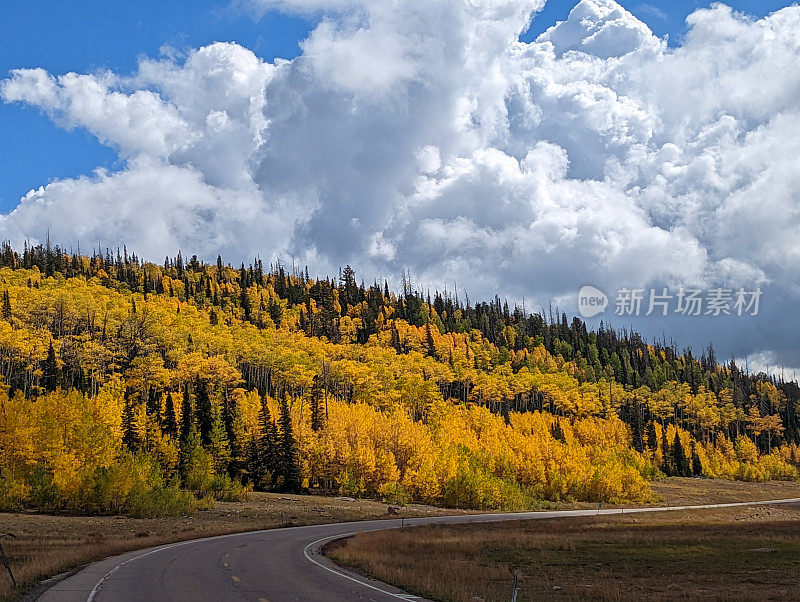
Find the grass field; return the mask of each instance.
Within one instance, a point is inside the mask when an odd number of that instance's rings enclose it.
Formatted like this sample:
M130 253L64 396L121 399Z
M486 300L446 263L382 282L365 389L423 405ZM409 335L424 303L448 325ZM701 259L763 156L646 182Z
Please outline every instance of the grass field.
M56 516L26 513L0 514L0 537L18 581L27 586L43 578L88 562L126 551L176 541L227 533L285 526L383 518L387 518L387 504L366 500L357 500L309 495L305 496L253 493L246 503L217 503L214 509L200 512L192 516L156 519L136 519L116 516L94 517ZM749 483L687 479L670 479L653 485L654 490L661 498L660 504L674 505L800 497L800 483ZM402 509L404 516L422 516L455 514L461 511L418 505L410 505ZM0 599L7 599L13 594L10 581L4 571L0 570ZM548 504L544 507L563 508L592 508L594 504Z
M418 527L361 534L331 547L327 553L336 561L411 592L436 600L466 602L511 600L514 569L518 573L518 602L537 600L800 600L800 505L767 507L763 506L570 519L541 520L495 524Z
M794 481L774 481L763 483L752 483L737 481L716 480L674 477L651 483L651 486L655 494L661 498L659 505L673 506L678 505L699 505L717 503L728 503L777 499L800 498L800 482Z

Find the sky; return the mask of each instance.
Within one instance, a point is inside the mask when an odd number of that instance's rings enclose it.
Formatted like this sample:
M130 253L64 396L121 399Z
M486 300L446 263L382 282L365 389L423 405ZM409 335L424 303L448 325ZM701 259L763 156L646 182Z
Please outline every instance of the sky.
M294 58L300 51L298 43L309 33L311 20L279 14L255 18L253 11L224 2L189 0L122 2L118 0L83 0L79 2L41 0L36 2L5 1L0 9L0 76L5 77L11 69L40 67L57 74L73 72L84 73L104 69L125 73L135 70L140 55L158 56L161 48L167 46L179 49L196 48L217 41L234 41L250 49L265 61L276 57ZM41 116L38 110L18 104L0 104L0 211L11 211L28 191L57 178L74 177L92 172L98 165L112 170L122 167L113 151L79 128L66 131Z
M609 309L589 322L608 321L699 348L713 341L721 357L748 357L754 368L798 367L800 322L793 313L800 304L800 176L796 167L800 138L800 8L781 1L674 2L523 0L276 0L70 3L5 3L0 10L0 209L0 236L17 244L50 236L67 246L126 246L156 261L179 250L213 259L220 252L233 263L256 256L308 264L313 273L332 274L340 264L354 264L362 276L396 278L404 268L423 286L468 288L471 299L500 295L535 307L552 301L569 313L578 312L578 288L590 284L609 295ZM758 316L681 315L613 315L619 289L665 290L676 304L680 289L763 291Z
M232 41L248 48L263 60L270 61L277 57L291 59L300 53L299 43L310 31L315 19L273 11L263 14L249 10L246 5L208 0L175 0L166 3L154 0L131 2L100 0L65 2L58 0L40 0L36 2L6 2L0 10L0 75L5 76L12 69L41 67L52 73L87 72L103 69L124 73L134 70L140 55L158 56L161 48L167 46L179 49L196 48L218 41ZM113 151L79 128L68 131L41 117L37 109L17 104L0 104L0 211L9 212L28 191L54 179L88 174L98 166L113 170L122 167ZM623 6L648 25L658 37L668 36L671 45L676 45L686 32L686 17L696 9L710 4L699 0L643 1L621 1ZM560 20L564 20L575 5L574 0L549 0L520 39L530 41ZM763 16L788 4L785 0L740 0L727 5L756 16Z

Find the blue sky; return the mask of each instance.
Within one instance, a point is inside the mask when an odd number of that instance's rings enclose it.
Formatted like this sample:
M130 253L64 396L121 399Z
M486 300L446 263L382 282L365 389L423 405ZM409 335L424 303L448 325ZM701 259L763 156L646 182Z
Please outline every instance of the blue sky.
M13 0L0 7L0 73L4 78L10 69L42 67L55 75L73 71L82 73L105 69L126 73L134 69L139 55L157 56L161 47L167 45L175 48L198 47L214 41L237 41L268 61L277 57L291 58L299 54L298 42L306 36L311 25L301 19L268 14L258 23L244 12L230 8L227 3L208 0L185 0L124 2L117 0L82 0L78 2L51 0L28 2ZM91 172L97 166L115 169L116 154L82 131L65 132L31 108L0 103L0 211L11 210L26 192L55 178L72 177Z
M268 61L276 57L291 58L299 53L298 42L306 36L311 24L302 19L267 13L258 23L246 12L232 8L229 3L206 0L187 0L122 2L117 0L83 0L77 3L58 0L40 0L33 2L10 0L0 10L0 75L5 76L11 68L42 67L55 74L109 69L124 73L134 70L139 55L157 56L161 47L167 45L177 48L198 47L214 41L237 41ZM27 191L55 179L90 173L97 165L114 170L117 166L115 153L82 131L64 131L33 109L17 105L0 104L0 211L9 212ZM668 35L673 45L685 34L685 17L696 8L707 5L707 1L691 0L650 1L622 0L622 4L660 36ZM575 0L550 0L523 39L533 38L557 21L565 19ZM759 16L789 4L783 0L735 1L727 2L737 9Z

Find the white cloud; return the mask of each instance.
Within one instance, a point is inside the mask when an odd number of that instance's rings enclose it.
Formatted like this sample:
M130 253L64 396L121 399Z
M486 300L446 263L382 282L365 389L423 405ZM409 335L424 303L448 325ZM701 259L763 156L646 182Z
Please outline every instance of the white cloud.
M54 239L70 244L80 243L84 249L129 242L129 247L146 257L157 259L180 248L212 258L219 251L228 256L239 256L243 249L255 249L266 239L283 246L289 243L285 223L292 218L292 208L266 202L255 187L250 190L232 190L212 186L204 182L202 173L190 167L178 167L144 157L129 163L127 170L114 174L101 171L88 178L60 180L28 193L10 215L0 217L0 229L5 237L20 245L30 234L50 231Z
M118 151L126 166L118 173L54 182L26 196L14 212L0 218L0 234L15 241L40 237L49 229L56 240L87 245L124 243L154 260L179 248L214 258L219 250L234 260L289 254L323 274L350 262L367 276L395 274L409 267L421 283L468 283L472 298L500 292L514 298L567 299L588 282L610 291L618 287L683 284L766 287L762 319L733 328L726 322L639 324L654 335L664 329L695 343L708 336L738 355L767 349L788 364L800 365L790 309L800 301L800 176L795 166L800 146L800 7L790 7L756 21L719 4L692 14L685 42L672 50L613 0L582 0L568 17L528 44L517 41L543 0L250 0L257 9L298 12L319 20L295 60L266 63L236 44L213 44L180 56L143 59L134 74L51 75L42 70L17 70L0 85L2 99L37 106L65 128L84 128Z
M571 12L568 19L550 28L538 38L538 42L548 41L552 43L557 54L561 55L571 50L583 52L604 59L621 56L630 52L648 49L655 51L663 51L663 42L654 37L649 28L613 0L583 0Z
M123 157L144 154L164 158L177 148L188 143L194 137L190 127L181 117L175 107L162 101L158 94L150 90L136 90L129 94L117 90L118 78L109 72L98 76L71 73L55 78L41 69L14 70L10 79L5 81L2 88L3 99L9 102L18 101L41 107L60 124L68 128L84 127L103 143L117 148Z

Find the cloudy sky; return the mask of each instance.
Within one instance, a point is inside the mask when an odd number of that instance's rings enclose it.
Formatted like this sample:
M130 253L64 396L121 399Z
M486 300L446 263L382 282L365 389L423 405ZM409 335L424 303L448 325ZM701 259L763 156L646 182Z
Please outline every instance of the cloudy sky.
M54 1L49 8L4 8L0 125L3 130L0 236L16 243L50 237L68 246L127 246L156 261L180 249L209 258L292 258L313 273L328 274L348 262L363 276L395 279L406 268L421 285L467 288L472 299L498 294L534 307L550 300L574 314L578 288L591 283L612 297L604 320L699 348L712 340L721 356L750 357L753 367L799 366L800 277L800 8L779 2L719 4L582 0L579 4L533 0L244 0L231 4L174 2L164 15L159 2L141 2L128 9L88 1L79 12ZM680 288L763 290L758 316L682 316L614 316L614 296L621 287L676 291Z

